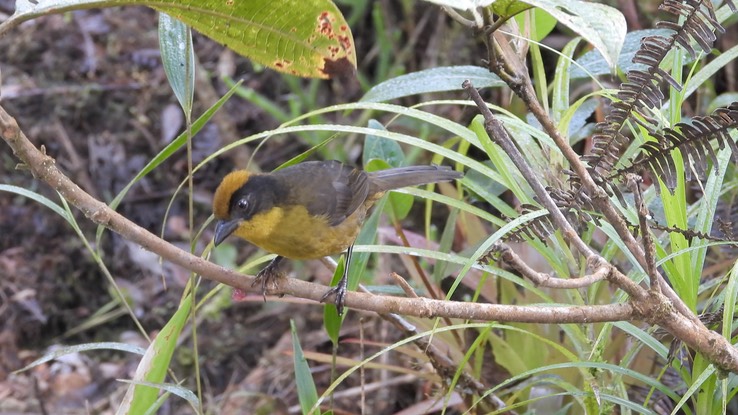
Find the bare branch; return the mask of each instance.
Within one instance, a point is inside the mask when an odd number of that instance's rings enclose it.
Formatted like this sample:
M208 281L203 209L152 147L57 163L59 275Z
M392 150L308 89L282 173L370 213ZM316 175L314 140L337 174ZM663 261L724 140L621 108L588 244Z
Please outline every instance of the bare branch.
M587 287L595 283L606 279L611 271L611 266L607 265L599 266L594 273L580 278L572 278L566 279L553 277L549 274L537 272L529 266L506 244L498 243L492 248L500 254L500 260L508 264L522 275L530 280L537 286L558 289L574 289Z

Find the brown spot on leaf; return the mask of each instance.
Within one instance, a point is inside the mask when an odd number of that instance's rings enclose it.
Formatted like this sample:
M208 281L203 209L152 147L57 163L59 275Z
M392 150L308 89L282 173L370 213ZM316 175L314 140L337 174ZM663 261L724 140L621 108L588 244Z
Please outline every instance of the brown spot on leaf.
M279 70L283 70L291 66L293 61L282 59L273 62L273 66Z
M339 43L343 49L347 54L350 53L352 45L350 36L344 35L339 35L338 38Z
M330 39L333 39L334 35L332 23L335 21L335 17L330 13L324 10L317 18L318 23L316 31L322 35Z
M233 6L235 2L235 0L226 0L226 6Z
M342 80L352 78L355 76L355 69L351 61L347 57L342 57L336 60L326 59L324 61L324 67L320 70L329 78L338 78Z

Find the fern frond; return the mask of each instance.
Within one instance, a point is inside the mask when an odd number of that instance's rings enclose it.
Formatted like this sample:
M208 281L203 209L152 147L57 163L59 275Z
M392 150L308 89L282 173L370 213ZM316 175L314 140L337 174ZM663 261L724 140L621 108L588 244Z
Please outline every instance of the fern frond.
M628 73L627 82L623 83L617 96L620 101L613 104L613 109L598 126L598 133L593 136L593 147L591 153L581 158L588 164L591 175L611 194L613 186L611 182L603 179L616 167L623 149L631 142L621 131L627 120L633 121L645 127L648 131L653 132L657 123L650 112L661 107L664 97L661 87L665 82L680 91L681 85L669 73L659 67L667 55L677 44L681 46L695 58L697 53L691 43L696 43L704 52L709 52L716 37L715 32L724 32L716 18L711 1L688 0L684 1L666 0L659 8L685 20L681 25L671 22L658 22L657 27L668 29L674 32L670 37L658 35L645 37L641 42L641 47L633 58L633 62L645 65L645 70L633 70ZM572 187L580 194L577 183L572 183Z
M673 128L667 128L661 133L651 133L655 140L644 143L640 148L641 154L638 160L628 167L620 170L608 179L613 180L627 172L632 172L636 173L646 168L662 180L669 190L673 191L676 186L676 169L671 152L678 149L685 160L691 162L699 178L704 178L708 162L715 166L717 158L711 143L715 141L720 150L727 147L731 149L733 161L738 163L738 148L730 135L730 130L738 128L738 102L734 102L727 108L719 108L710 116L695 116L690 123L679 123ZM691 179L691 169L686 169L688 179Z

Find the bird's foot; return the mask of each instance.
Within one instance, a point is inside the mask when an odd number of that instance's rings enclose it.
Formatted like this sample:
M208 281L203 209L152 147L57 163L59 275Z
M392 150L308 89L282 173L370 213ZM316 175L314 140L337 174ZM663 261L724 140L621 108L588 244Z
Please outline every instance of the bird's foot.
M347 292L347 280L344 276L339 282L336 286L330 289L321 297L320 302L324 302L332 296L335 296L335 305L339 316L342 316L343 314L345 303L345 299Z
M276 280L285 277L283 273L279 269L279 264L282 258L283 257L277 257L268 264L268 265L258 272L255 279L250 286L254 287L261 282L262 294L266 302L267 287L271 284L271 288L277 288Z

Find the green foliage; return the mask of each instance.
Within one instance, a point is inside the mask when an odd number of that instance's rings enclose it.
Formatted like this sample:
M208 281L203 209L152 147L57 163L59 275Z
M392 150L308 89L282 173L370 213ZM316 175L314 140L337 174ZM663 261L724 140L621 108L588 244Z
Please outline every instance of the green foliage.
M330 0L282 1L173 1L153 2L145 0L58 0L41 2L26 0L18 0L14 14L2 24L7 28L16 26L25 21L49 14L89 8L128 5L146 5L169 15L254 61L279 71L305 77L327 78L352 72L356 66L356 53L352 35L347 23L338 9Z
M162 63L173 91L185 113L191 114L194 96L195 74L195 63L191 33L186 25L164 13L159 13L159 38Z
M156 403L159 390L151 385L162 383L168 370L170 361L178 341L179 334L185 325L190 314L192 303L190 297L185 297L178 310L161 330L159 334L149 347L140 362L133 380L121 404L118 408L118 413L125 414L143 414Z
M311 371L300 345L299 339L294 321L292 319L290 323L292 338L295 377L298 393L300 405L303 414L308 414L313 406L317 402L318 398L317 390L313 380Z
M369 171L373 171L397 167L405 165L405 156L401 147L397 142L385 138L372 135L367 135L364 143L363 162L365 170ZM404 219L411 210L413 203L413 198L408 195L391 192L388 197L387 211L394 222ZM384 126L375 120L370 120L368 126L371 128L386 130Z

